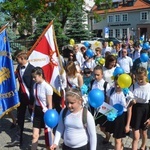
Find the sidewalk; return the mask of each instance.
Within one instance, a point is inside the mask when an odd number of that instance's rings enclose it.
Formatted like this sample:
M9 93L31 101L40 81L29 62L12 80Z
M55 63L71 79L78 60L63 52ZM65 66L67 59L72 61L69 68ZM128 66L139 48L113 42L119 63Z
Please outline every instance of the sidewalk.
M32 133L32 124L29 119L27 115L26 117L25 126L23 138L23 143L22 147L16 147L8 148L4 146L8 144L6 143L11 141L11 139L14 139L16 131L16 128L12 129L9 129L11 125L11 119L7 116L6 116L1 119L0 120L0 150L29 150L31 149ZM114 142L112 136L109 144L105 145L102 144L103 136L104 136L99 130L97 126L97 135L98 139L97 150L113 150L114 148ZM124 150L131 150L132 134L131 137L128 137L124 138L123 143L124 141ZM38 150L47 150L45 149L44 136L43 131L42 131L38 146ZM149 138L147 142L147 149L145 150L150 150L150 131L149 129L148 136ZM60 147L56 150L61 150L61 145ZM139 145L140 147L141 141L141 140L140 140Z

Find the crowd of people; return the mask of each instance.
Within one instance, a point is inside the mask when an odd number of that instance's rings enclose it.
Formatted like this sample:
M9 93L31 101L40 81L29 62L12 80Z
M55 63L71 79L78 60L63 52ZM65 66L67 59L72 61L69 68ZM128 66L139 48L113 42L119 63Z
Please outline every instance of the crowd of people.
M9 148L23 143L23 134L25 115L27 107L31 115L33 115L33 129L32 150L36 150L37 149L40 130L44 127L45 135L45 140L46 148L49 149L54 150L59 144L60 139L63 138L63 150L96 150L97 142L96 129L96 125L99 125L100 129L105 135L105 137L102 144L108 144L112 134L115 141L115 150L122 150L124 147L122 140L130 131L132 128L133 137L132 146L132 150L137 150L140 137L142 137L141 150L145 150L146 146L147 134L148 127L150 126L150 109L149 105L150 96L149 92L150 84L147 79L147 71L149 68L149 61L143 62L140 58L141 53L148 53L148 51L141 48L139 41L131 44L118 44L109 46L107 42L103 42L101 47L97 47L93 50L94 54L91 58L85 52L91 47L86 47L84 46L80 49L78 45L73 45L73 50L69 52L69 57L64 64L64 72L60 78L62 89L65 93L65 104L67 109L64 116L65 109L60 110L61 103L58 100L53 107L53 102L57 99L53 96L55 94L50 84L45 81L44 74L42 68L32 66L27 60L27 53L22 51L15 54L18 65L16 72L16 78L18 78L20 87L19 89L20 105L17 110L17 119L13 119L18 128L18 132L16 133L16 137L12 142L8 143ZM119 103L123 106L123 113L113 121L108 121L106 116L98 112L98 119L94 119L94 114L95 108L89 106L85 116L83 101L84 103L83 94L81 90L84 84L88 88L87 93L94 89L99 89L104 92L105 102L112 106ZM119 75L114 76L114 71L116 67L120 67L123 69L124 73L130 75L132 79L132 83L128 90L128 97L132 98L129 105L128 103L127 96L120 87L117 81ZM55 108L59 108L60 117L58 125L54 130L45 125L43 117L45 112L49 109ZM86 123L82 122L86 117ZM101 62L101 58L106 61Z

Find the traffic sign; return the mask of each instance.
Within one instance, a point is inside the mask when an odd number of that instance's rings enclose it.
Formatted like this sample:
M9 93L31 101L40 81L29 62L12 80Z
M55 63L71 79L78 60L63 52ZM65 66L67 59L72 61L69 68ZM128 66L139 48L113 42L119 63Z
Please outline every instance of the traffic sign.
M109 28L107 27L106 26L104 30L105 30L104 34L105 32L105 38L109 38Z

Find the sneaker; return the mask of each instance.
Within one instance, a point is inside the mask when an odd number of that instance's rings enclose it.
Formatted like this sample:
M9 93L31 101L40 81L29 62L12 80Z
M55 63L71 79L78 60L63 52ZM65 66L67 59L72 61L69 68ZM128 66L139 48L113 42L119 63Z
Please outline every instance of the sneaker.
M6 146L4 147L10 147L19 146L20 145L20 141L19 140L15 140L11 142L8 142Z

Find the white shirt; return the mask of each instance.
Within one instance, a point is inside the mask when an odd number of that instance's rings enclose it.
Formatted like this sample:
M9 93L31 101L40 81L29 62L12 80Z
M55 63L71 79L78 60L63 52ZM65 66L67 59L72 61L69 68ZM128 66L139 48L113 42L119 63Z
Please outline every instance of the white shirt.
M104 67L103 68L103 76L104 80L108 82L111 87L114 83L114 80L112 79L113 73L116 67L111 68L113 69L108 69Z
M104 86L105 80L103 79L99 80L101 81L96 81L96 80L93 82L92 89L96 89L97 88L103 91L104 91ZM106 92L110 89L109 82L106 87Z
M78 79L80 75L78 72L75 77L71 77L67 76L67 83L68 81L72 88L73 87L79 87L78 80ZM69 87L70 87L70 86L69 85Z
M93 71L96 65L95 60L92 59L90 62L86 61L82 64L82 70L85 70L83 69L88 68L92 70Z
M133 55L133 59L132 57L133 61L140 57L140 54L141 48L138 50L134 50Z
M132 92L133 90L133 94L137 103L149 103L150 97L150 83L146 83L146 85L140 85L137 83L134 84L134 90L133 88L133 84L130 89L131 89Z
M42 81L44 82L37 84L37 96L41 103L45 106L47 106L47 101L46 96L49 95L53 95L53 90L51 86L50 87L50 83L49 85L46 81ZM39 104L37 99L36 98L36 85L35 83L33 89L34 87L34 95L36 100L35 104L38 106L40 106L40 104Z
M22 78L27 67L29 63L27 62L24 66L24 68L19 67L21 68L19 70L21 77Z
M115 92L115 88L114 90L114 92L112 94L110 93L112 88L114 88L113 86L111 89L109 89L108 93L107 91L107 96L110 97L109 104L112 106L116 104L119 104L123 106L124 110L125 113L127 110L128 100L127 102L126 97L124 93L122 92L124 91L122 91L118 93ZM133 98L133 94L130 90L128 94L127 93L128 97L129 97Z
M118 61L118 63L122 69L123 69L125 73L130 73L130 70L133 65L132 59L130 57L126 56L124 57L119 57L117 61Z
M58 145L60 139L63 134L64 134L64 141L65 145L70 147L73 148L77 148L86 145L88 142L89 140L90 144L90 150L96 150L97 142L96 130L95 126L95 122L93 118L93 117L89 111L88 110L87 117L87 125L86 130L83 124L82 117L82 112L83 110L78 111L80 112L74 113L70 113L70 111L68 111L65 117L64 121L63 122L62 115L62 110L60 116L60 120L58 126L56 130L56 132L54 140L54 144Z
M111 52L112 48L107 46L107 47L102 49L102 56L105 57L105 53L107 52Z
M84 62L85 60L81 52L78 51L76 54L76 58L79 63L80 67L81 67L81 66Z

